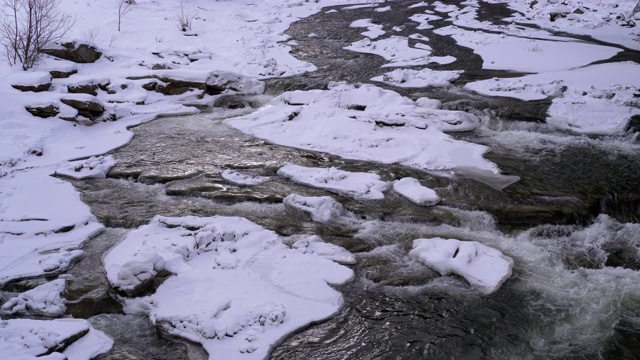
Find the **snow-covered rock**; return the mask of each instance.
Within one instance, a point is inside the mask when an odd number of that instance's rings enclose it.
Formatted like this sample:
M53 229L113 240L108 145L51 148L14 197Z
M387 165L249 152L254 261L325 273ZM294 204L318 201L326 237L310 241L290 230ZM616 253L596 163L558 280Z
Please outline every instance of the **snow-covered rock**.
M255 176L244 174L234 170L227 169L221 173L221 177L226 181L233 184L241 186L247 186L260 185L273 179L271 177L263 176Z
M486 295L496 291L512 274L513 260L498 250L473 241L462 241L453 239L429 238L427 239L416 239L413 243L413 249L408 253L411 257L438 271L441 275L456 274L464 278Z
M31 314L53 316L64 314L66 310L65 301L60 295L65 288L65 279L58 279L41 285L33 289L26 291L15 297L10 299L0 307L0 313L9 314Z
M432 56L430 49L422 49L410 47L406 37L396 36L393 36L378 40L373 40L366 38L351 44L343 49L356 52L376 54L382 57L390 63L383 65L383 67L402 67L426 65L433 62L441 64L446 64L453 63L456 59L451 56Z
M319 197L307 197L296 194L291 194L283 200L284 205L287 211L299 217L321 223L327 223L334 222L338 219L345 217L351 217L351 214L337 201L331 197L327 196Z
M309 235L295 242L292 246L292 248L305 254L312 254L323 257L341 264L356 264L356 257L351 253L343 248L329 243L324 242L322 238L316 235Z
M408 177L394 182L393 185L393 190L400 195L414 203L421 206L432 206L437 204L441 200L434 190L430 188L421 185L417 179Z
M286 177L295 182L313 187L322 189L359 200L378 200L384 198L384 193L389 187L389 183L381 180L380 176L372 173L356 172L350 172L337 169L333 167L329 168L319 168L305 167L293 164L284 164L278 171L278 175Z
M115 158L111 155L104 156L92 157L90 159L65 162L56 170L56 174L76 179L101 178L105 178L108 172L115 166L116 162Z
M103 257L107 278L116 289L131 291L147 282L161 271L174 274L161 284L153 295L125 300L125 312L147 314L154 324L170 334L201 343L209 354L210 359L264 359L275 345L289 334L312 323L326 319L336 313L342 305L342 295L328 285L345 284L353 278L353 271L329 259L351 262L349 255L332 246L316 244L320 239L314 238L301 241L293 248L288 246L275 234L243 218L233 217L189 217L173 218L156 216L150 223L131 232Z
M405 88L418 88L430 86L437 87L442 87L451 86L450 82L460 77L461 71L435 71L427 68L419 70L407 69L397 69L371 79L373 81L382 82L389 85Z
M0 358L10 360L31 360L35 359L58 360L89 360L109 351L114 342L102 332L94 329L86 320L78 319L37 320L23 319L13 319L11 320L0 320Z

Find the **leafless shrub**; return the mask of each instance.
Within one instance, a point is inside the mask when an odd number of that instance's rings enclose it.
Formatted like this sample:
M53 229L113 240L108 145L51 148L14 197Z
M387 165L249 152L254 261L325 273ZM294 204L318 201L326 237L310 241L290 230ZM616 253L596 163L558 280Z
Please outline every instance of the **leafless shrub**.
M185 32L191 30L193 21L197 17L197 13L186 12L186 8L189 0L180 0L180 12L177 17L178 25L181 31Z
M5 55L10 65L21 64L24 70L30 69L37 63L40 57L40 50L52 45L63 37L75 23L75 18L59 10L59 0L2 0L1 4L3 8L0 20L0 36Z
M91 28L83 33L83 39L88 42L95 43L97 38L99 34L99 29L97 28Z

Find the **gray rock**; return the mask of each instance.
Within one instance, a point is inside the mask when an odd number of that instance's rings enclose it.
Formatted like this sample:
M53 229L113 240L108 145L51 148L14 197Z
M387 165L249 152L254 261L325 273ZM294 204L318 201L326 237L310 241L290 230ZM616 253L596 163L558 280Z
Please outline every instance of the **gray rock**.
M50 88L52 84L51 82L46 82L48 83L29 85L20 85L16 84L12 85L11 86L16 89L25 92L41 92L48 91Z
M59 48L43 49L40 52L54 57L78 63L93 63L99 59L102 55L102 52L98 51L94 46L80 43L71 42L67 43L63 43Z
M60 70L53 70L49 71L50 75L55 79L63 78L67 78L77 73L77 70L73 69L75 70L64 71Z
M34 116L45 118L53 117L59 114L59 109L56 105L50 104L51 105L43 106L25 106L25 109Z

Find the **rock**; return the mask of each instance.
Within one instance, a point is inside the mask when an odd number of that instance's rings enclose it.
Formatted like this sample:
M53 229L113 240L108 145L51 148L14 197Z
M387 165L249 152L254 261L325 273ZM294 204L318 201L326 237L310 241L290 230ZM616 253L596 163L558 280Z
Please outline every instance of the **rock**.
M264 90L264 83L255 79L231 72L219 71L214 71L206 81L206 86L205 93L209 95L217 95L227 90L249 94L261 94Z
M59 114L59 107L53 104L50 104L46 106L25 106L25 109L34 116L45 118L53 117Z
M52 85L50 81L49 83L47 83L36 85L16 85L18 84L10 85L14 88L21 91L26 92L30 91L31 92L39 92L48 91Z
M93 63L99 59L103 54L93 46L85 44L73 42L69 42L67 43L63 43L59 48L43 49L40 52L54 57L78 63Z
M159 83L155 81L151 81L153 82L146 83L142 85L142 88L148 91L155 91L156 88L158 84Z
M95 96L97 95L98 86L95 84L83 84L79 85L71 85L67 87L69 93L82 93L89 94Z
M189 85L179 82L170 82L165 85L160 84L155 87L154 91L161 93L165 95L181 95L189 91L193 90Z
M67 78L77 73L77 70L73 69L74 70L63 71L65 70L53 70L49 71L50 74L52 78L56 79L63 78Z
M109 93L113 93L114 92L107 87L111 84L107 81L101 83L97 83L91 82L82 84L70 85L67 88L69 93L80 93L89 94L95 96L97 95L97 90L99 89Z
M52 79L49 73L45 72L24 72L13 75L9 78L7 82L9 82L13 88L22 91L39 92L48 91L52 84Z
M496 291L512 274L513 260L498 250L474 241L461 241L454 239L430 238L414 239L413 248L409 253L410 256L437 271L444 276L452 273L463 277L472 285L477 287L482 293L489 294Z
M104 113L105 109L103 105L96 99L89 95L85 100L75 99L61 99L60 101L65 104L77 110L79 116L87 118L94 121ZM78 121L77 117L72 118L65 118L65 120Z

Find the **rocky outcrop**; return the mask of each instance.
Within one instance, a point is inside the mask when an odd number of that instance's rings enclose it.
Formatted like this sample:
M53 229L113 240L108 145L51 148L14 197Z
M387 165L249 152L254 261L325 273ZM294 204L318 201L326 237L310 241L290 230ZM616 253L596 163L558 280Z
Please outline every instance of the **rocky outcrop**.
M45 118L53 117L58 115L60 111L58 106L52 104L45 106L25 106L25 109L34 116Z
M82 98L64 98L59 101L77 110L78 111L77 115L88 119L92 121L95 121L103 115L105 111L105 107L102 105L98 99L91 96L89 96ZM68 118L68 117L64 120L78 121L78 117L72 118Z
M143 85L146 90L159 92L165 95L180 95L190 91L199 90L201 92L200 96L209 95L218 95L224 92L241 92L247 94L258 94L264 92L264 84L258 80L235 73L220 71L215 71L208 74L204 74L201 79L183 77L180 73L173 73L170 71L164 71L158 74L130 77L127 79L132 80L154 79L159 81L151 81Z
M51 82L46 82L48 83L29 85L24 85L16 84L10 85L14 88L21 91L26 92L41 92L48 91L50 88L52 84Z
M63 78L67 78L77 73L77 69L72 69L68 70L53 70L49 71L50 74L52 78L57 79Z
M87 44L72 42L62 43L60 47L48 49L42 49L41 52L42 53L58 58L78 63L93 63L96 61L102 56L102 52L98 51L95 47Z
M97 90L102 90L109 93L116 93L109 89L110 82L106 81L96 83L92 82L81 84L71 85L67 86L68 93L82 93L91 95L96 96L97 94Z

